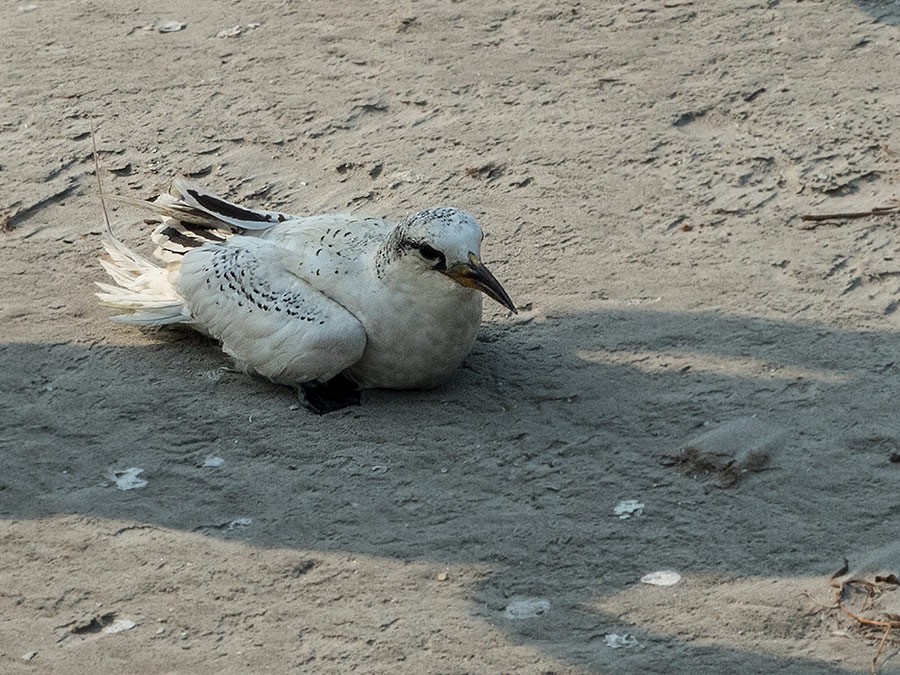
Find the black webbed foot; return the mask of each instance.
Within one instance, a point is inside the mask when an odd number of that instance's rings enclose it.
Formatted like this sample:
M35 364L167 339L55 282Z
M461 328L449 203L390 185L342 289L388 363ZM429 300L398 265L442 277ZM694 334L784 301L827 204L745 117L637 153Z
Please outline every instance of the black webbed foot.
M325 383L314 381L300 384L298 392L300 400L314 413L320 415L339 410L354 405L359 405L361 400L361 392L358 385L342 374L338 375Z

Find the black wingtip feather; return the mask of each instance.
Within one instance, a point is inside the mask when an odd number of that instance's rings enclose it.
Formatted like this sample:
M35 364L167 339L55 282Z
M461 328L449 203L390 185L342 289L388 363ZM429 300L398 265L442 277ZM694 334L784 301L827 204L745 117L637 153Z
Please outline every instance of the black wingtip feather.
M204 225L186 222L180 222L181 227L192 235L205 240L208 242L218 243L226 241L227 237L221 235L209 227Z
M219 214L233 219L256 222L275 222L274 219L270 216L245 209L207 194L203 194L195 190L189 189L186 192L204 208L215 214Z
M165 237L174 244L187 248L195 248L203 244L202 243L185 235L178 230L172 227L167 227L160 232L161 235Z

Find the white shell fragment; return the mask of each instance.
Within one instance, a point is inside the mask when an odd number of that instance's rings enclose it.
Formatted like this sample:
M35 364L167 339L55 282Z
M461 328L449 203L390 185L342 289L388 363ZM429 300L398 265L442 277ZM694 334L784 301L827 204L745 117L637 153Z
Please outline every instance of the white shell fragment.
M187 24L182 22L174 21L167 21L163 22L157 22L152 26L160 33L165 33L176 32L184 29Z
M607 646L612 649L626 648L638 645L638 642L635 637L629 634L619 634L611 633L605 635L605 641Z
M234 519L228 523L227 528L229 530L233 530L239 527L249 527L254 521L250 518L245 517L241 518Z
M511 601L505 608L504 613L506 618L514 620L535 618L544 614L550 609L550 601L540 598L523 598Z
M678 572L670 570L663 570L650 573L640 578L640 582L646 584L658 586L671 586L680 582L682 578Z
M114 634L132 629L138 624L128 619L120 619L103 628L103 633L108 634Z
M132 467L121 471L110 470L106 475L109 480L113 481L118 489L123 491L142 488L147 485L147 480L137 477L143 472L143 468Z
M637 517L642 515L645 505L637 500L623 500L616 505L614 509L614 514L621 519L627 519L633 516Z
M205 468L219 468L224 464L225 460L219 456L213 455L208 455L204 460L202 467Z
M257 28L262 24L258 23L249 23L244 26L240 25L236 25L230 28L224 29L216 33L216 38L230 38L237 37L246 31Z
M217 32L215 37L220 38L236 37L240 35L243 31L243 27L241 25L237 25L230 28L221 30Z

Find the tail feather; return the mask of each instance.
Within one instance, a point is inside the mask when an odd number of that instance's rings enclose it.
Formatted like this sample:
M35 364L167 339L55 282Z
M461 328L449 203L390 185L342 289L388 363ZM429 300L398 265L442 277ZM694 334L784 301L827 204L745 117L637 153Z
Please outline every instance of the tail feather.
M184 254L193 249L209 243L219 243L224 241L232 235L232 231L223 229L218 222L219 227L182 220L177 221L167 217L151 234L151 239L157 246L153 256L164 263L171 263L179 261Z
M150 202L122 196L109 196L112 200L152 211L163 217L163 222L150 235L157 247L153 256L168 266L177 266L187 252L206 244L222 242L232 235L264 230L292 218L284 213L246 208L226 201L179 176L173 182L170 191ZM121 322L156 326L179 323L193 324L193 318L169 280L169 270L133 252L108 232L102 241L109 258L100 262L115 284L97 283L100 290L96 295L103 303L131 312L112 319Z
M160 327L168 325L190 323L190 321L185 321L184 317L161 310L146 310L129 314L110 316L110 320L118 323L134 325L141 325L151 327Z
M129 314L112 317L117 322L157 326L179 323L192 323L192 318L182 299L169 282L169 273L167 269L159 266L128 249L123 243L108 234L104 237L103 244L110 260L99 260L116 285L95 282L102 292L95 293L102 303L121 309L130 310Z

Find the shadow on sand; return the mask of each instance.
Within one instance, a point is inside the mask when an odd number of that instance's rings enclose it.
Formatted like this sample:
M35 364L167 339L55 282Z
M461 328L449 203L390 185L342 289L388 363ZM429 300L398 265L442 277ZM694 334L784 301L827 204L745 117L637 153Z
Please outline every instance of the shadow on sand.
M786 577L828 575L851 552L876 545L895 534L884 494L896 494L896 473L887 473L889 450L900 444L895 425L900 347L893 333L854 331L745 317L619 309L487 326L471 358L447 387L427 392L367 392L361 407L317 418L298 408L290 390L220 370L225 359L204 339L161 336L158 344L144 348L66 345L7 344L0 348L0 382L10 404L0 411L3 433L0 517L17 521L65 513L135 521L268 547L351 552L398 560L477 564L491 569L472 601L472 614L507 631L512 639L597 672L669 672L673 655L695 672L844 673L820 661L779 657L742 649L695 644L630 626L644 647L637 651L609 650L602 636L622 628L622 621L591 606L633 586L642 573L672 567L687 575ZM735 417L754 415L787 433L772 470L750 475L731 489L682 475L660 461L699 433ZM552 609L535 621L505 621L502 608L515 596L546 597ZM107 485L107 470L143 466L149 488L122 493ZM627 521L613 517L613 505L629 497L646 503L645 516ZM197 468L208 454L225 458L227 471L216 473ZM213 526L238 516L252 517L254 526L230 530Z

